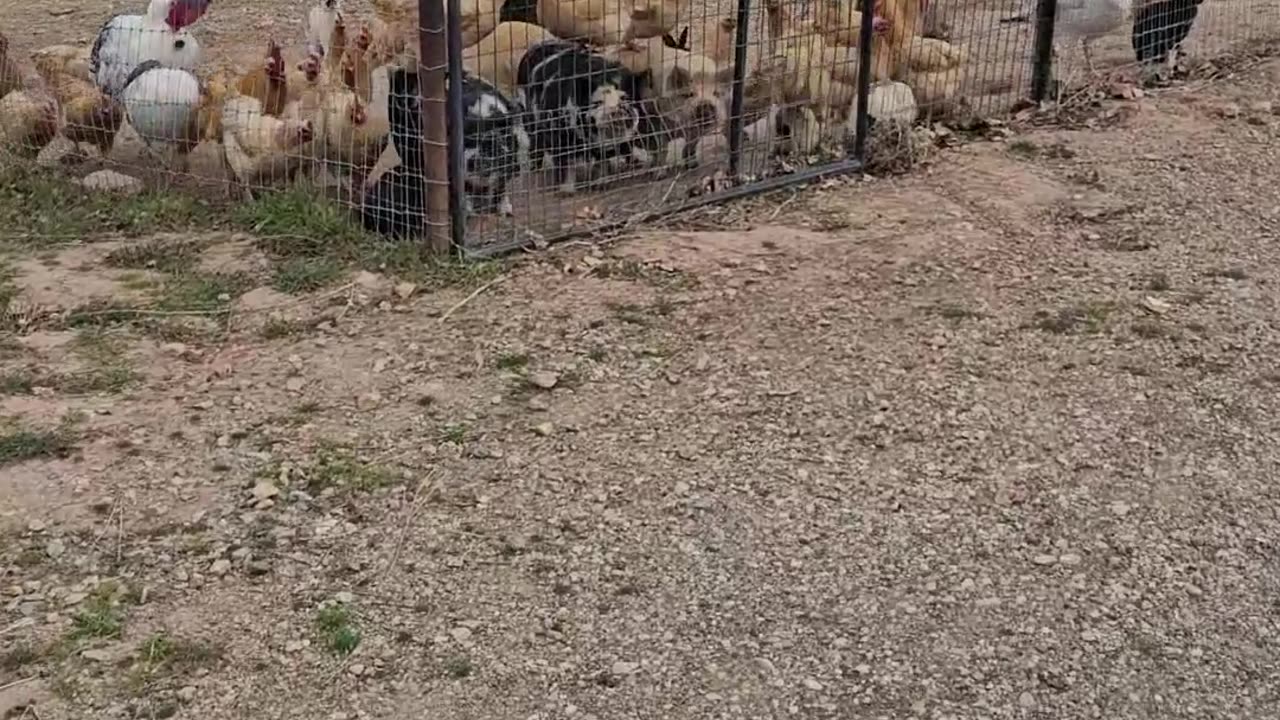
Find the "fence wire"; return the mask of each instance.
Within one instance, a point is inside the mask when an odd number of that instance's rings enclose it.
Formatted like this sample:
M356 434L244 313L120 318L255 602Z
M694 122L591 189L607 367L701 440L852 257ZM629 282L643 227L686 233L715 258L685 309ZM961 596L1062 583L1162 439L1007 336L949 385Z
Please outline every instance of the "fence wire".
M1001 117L1030 97L1051 101L1073 88L1118 78L1137 84L1165 84L1260 41L1280 40L1280 0L479 0L321 0L308 8L263 10L245 0L156 0L113 18L103 3L88 3L72 18L89 42L43 45L48 28L0 28L0 147L108 189L140 182L237 202L298 184L343 206L372 233L429 238L437 250L460 244L473 251L496 252L603 226L642 221L655 213L862 167L864 163L911 156L932 123L961 116Z

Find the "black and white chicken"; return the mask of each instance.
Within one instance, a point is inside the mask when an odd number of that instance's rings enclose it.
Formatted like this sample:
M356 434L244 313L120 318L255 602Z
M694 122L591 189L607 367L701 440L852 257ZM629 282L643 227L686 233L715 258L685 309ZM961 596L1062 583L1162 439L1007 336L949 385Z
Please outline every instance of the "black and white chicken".
M1137 61L1147 65L1168 63L1171 52L1181 44L1189 34L1197 17L1202 0L1157 0L1137 9L1134 14L1131 38Z
M151 0L145 15L117 15L109 19L99 32L90 54L90 68L95 84L110 96L119 96L137 67L144 62L153 61L163 67L190 71L196 69L201 57L201 49L195 38L186 28L200 19L208 9L211 0Z

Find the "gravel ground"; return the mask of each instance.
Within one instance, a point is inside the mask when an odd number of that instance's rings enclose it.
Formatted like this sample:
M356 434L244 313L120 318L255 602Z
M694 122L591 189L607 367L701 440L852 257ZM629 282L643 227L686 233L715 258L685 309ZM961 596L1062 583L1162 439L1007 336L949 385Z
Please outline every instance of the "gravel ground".
M1272 60L1215 83L1104 105L1077 129L1031 128L1013 138L951 149L908 178L827 185L718 209L605 247L573 246L531 256L461 307L466 290L407 297L376 277L358 277L351 302L307 332L270 341L246 330L217 345L169 344L115 330L142 380L119 395L0 395L0 413L37 427L74 410L87 414L69 457L4 466L0 547L0 716L37 718L766 718L1275 718L1280 705L1276 471L1280 460L1277 265L1280 61ZM6 346L2 364L63 368L74 353L71 331L31 333ZM93 265L44 259L45 272L94 273Z

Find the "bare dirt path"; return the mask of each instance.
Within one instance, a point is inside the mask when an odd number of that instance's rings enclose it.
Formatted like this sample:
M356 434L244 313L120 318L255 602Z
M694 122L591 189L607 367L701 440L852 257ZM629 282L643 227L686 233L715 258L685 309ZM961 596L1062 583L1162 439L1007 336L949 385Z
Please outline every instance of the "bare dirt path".
M466 288L402 298L366 278L360 302L298 332L239 331L218 344L162 342L121 327L22 334L2 346L6 372L35 367L57 380L6 383L0 409L15 429L0 450L50 456L1 466L0 703L11 717L370 718L1273 718L1280 703L1280 489L1279 186L1280 62L1272 61L1223 83L1113 105L1104 129L1035 129L1007 142L965 145L909 178L821 187L702 215L722 231L658 231L597 250L571 247L529 258L460 308ZM91 245L71 248L78 263L42 257L16 280L30 292L37 267L92 274ZM100 374L114 362L131 370L116 386ZM96 362L91 388L66 380Z

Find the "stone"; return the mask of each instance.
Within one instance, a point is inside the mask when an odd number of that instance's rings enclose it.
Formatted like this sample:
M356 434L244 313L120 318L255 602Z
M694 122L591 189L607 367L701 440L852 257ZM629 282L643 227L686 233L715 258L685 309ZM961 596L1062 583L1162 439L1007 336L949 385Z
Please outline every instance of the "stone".
M210 567L210 572L216 576L223 576L231 569L231 561L224 558L221 558L214 561Z
M541 389L548 390L552 389L558 384L559 378L559 374L549 371L539 371L528 374L528 382L532 385Z
M635 662L617 661L611 666L611 673L616 676L624 676L636 673L640 668L640 664Z
M176 696L180 702L189 703L195 700L197 689L193 686L188 685L183 687L176 692Z
M137 195L143 191L144 186L141 180L112 170L99 170L88 175L80 180L79 184L85 188L92 191L115 193L126 196Z
M273 498L279 495L279 489L274 483L267 481L259 481L253 488L251 492L253 498L259 501Z
M65 545L61 540L53 539L48 542L45 548L46 554L52 559L57 559L61 557L65 554Z

